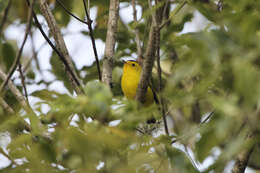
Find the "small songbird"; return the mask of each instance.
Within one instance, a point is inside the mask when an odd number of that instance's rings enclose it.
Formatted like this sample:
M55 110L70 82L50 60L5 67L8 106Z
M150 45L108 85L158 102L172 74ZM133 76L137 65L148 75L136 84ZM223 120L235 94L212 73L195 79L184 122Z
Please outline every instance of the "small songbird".
M141 65L136 61L130 60L129 60L125 62L123 68L123 73L121 81L121 85L124 95L129 99L135 99L137 90L141 75L142 69ZM152 91L151 87L148 86L147 91L145 96L145 100L144 105L147 106L157 101L155 93Z
M129 99L135 99L137 90L141 76L142 68L140 64L136 61L130 60L124 63L123 69L123 73L121 81L121 87L125 96ZM155 92L154 91L150 86L148 86L145 98L144 106L148 106L154 103L158 104L159 102ZM147 120L148 125L149 124L153 124L156 123L156 119L155 118L151 118Z

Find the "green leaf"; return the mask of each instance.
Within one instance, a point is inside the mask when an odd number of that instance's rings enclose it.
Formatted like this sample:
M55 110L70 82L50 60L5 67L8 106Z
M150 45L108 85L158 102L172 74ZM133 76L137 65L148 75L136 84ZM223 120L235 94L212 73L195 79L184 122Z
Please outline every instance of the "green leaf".
M7 7L9 0L0 0L0 13Z
M247 104L247 107L254 107L254 104L259 100L260 92L260 85L259 78L260 74L259 70L249 63L247 62L243 62L243 60L239 61L240 60L235 60L234 63L234 70L235 78L234 82L235 86L235 89L242 98L241 102L242 102L245 104Z
M207 3L197 2L196 0L196 2L191 5L194 5L195 6L197 10L209 20L214 22L218 22L217 20L219 16L218 6L213 2L212 1Z
M26 77L28 77L30 79L34 80L35 78L35 74L33 70L29 70L26 75Z
M15 51L13 47L10 43L4 43L2 46L2 55L5 65L7 69L8 70L9 70L13 63L15 58Z
M189 13L185 15L184 15L182 19L179 23L174 23L166 30L170 33L175 32L181 32L183 30L185 23L190 22L192 20L193 16L193 14Z
M32 93L31 95L39 98L43 100L50 101L52 101L56 100L57 96L61 96L63 94L60 94L54 91L50 91L46 89L42 89L44 90L39 90Z
M65 12L63 8L59 5L57 5L59 4L55 5L55 9L53 11L54 16L58 24L62 26L67 26L71 18L71 16ZM67 10L71 11L72 7L73 1L67 0L62 0L62 4L65 6Z
M85 93L87 94L88 98L88 102L89 108L86 110L88 111L90 115L92 115L98 119L105 119L109 118L107 117L110 112L110 106L112 102L112 94L109 87L103 83L102 83L98 81L91 81L90 83L89 81L85 88Z
M96 64L96 60L92 65L88 66L83 66L79 71L81 72L79 73L84 75L81 75L81 79L82 77L84 84L88 83L88 82L93 80L98 79L98 73Z
M199 161L201 162L205 161L203 160L210 155L213 147L216 146L217 146L218 142L219 142L216 136L214 129L208 129L208 131L204 133L203 134L201 138L196 144L196 154Z

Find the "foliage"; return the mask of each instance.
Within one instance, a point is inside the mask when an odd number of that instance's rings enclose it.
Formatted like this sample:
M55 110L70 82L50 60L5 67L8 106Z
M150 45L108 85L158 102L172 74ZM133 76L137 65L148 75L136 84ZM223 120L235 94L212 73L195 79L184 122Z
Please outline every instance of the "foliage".
M137 53L134 28L138 28L141 39L146 46L151 19L151 14L156 10L149 10L147 1L136 1L142 9L142 17L137 23L133 22L127 23L120 18L117 36L117 44L115 54L116 64L113 71L113 86L112 91L104 84L97 81L98 77L96 63L76 70L85 85L84 90L86 95L75 96L73 89L63 67L56 54L52 52L50 61L51 70L47 72L56 77L51 81L44 78L37 82L39 76L44 75L41 69L37 67L38 60L23 53L22 62L23 67L28 66L24 73L26 85L29 91L29 99L36 100L33 107L37 117L25 112L19 104L12 93L8 90L3 98L15 111L14 115L8 114L4 109L0 108L0 134L8 133L10 140L5 146L1 142L8 139L0 139L0 151L11 162L8 166L0 168L0 172L131 172L222 172L230 162L235 160L238 153L260 142L259 110L260 100L260 43L260 1L250 0L235 0L223 1L218 9L218 1L208 1L190 0L171 20L161 31L160 49L161 53L161 61L165 86L161 95L166 99L169 114L175 121L173 129L175 135L167 136L157 133L156 137L146 134L137 133L136 128L152 117L161 118L160 113L155 105L148 107L141 107L134 101L124 99L120 86L120 77L122 73L122 65L119 61L130 56L135 57ZM10 25L25 26L28 9L24 0L12 1L9 15L0 38L0 66L7 74L14 60L20 45L13 40L9 40L5 33ZM109 6L109 1L102 0L91 1L91 8L97 10L97 16L94 20L94 38L105 41ZM49 2L53 7L52 11L61 28L66 29L72 19L55 0ZM202 15L207 24L204 28L198 31L189 33L182 33L183 29L195 18L196 14ZM62 2L67 9L83 19L85 13L82 2L78 2L66 0ZM63 93L50 89L50 83L62 82L68 93ZM192 119L196 116L201 120L205 118L208 113L214 111L212 118L205 123L200 125ZM196 168L193 163L202 163L209 158L213 158L213 162L204 169ZM0 7L1 19L7 6L7 0L0 0ZM250 163L259 164L259 150L256 149ZM24 130L22 125L24 120L29 122L33 128L31 133ZM12 79L21 92L22 90L19 75L15 75ZM184 149L178 149L178 145L193 151L194 159L190 157ZM121 6L131 7L131 1L120 1ZM82 37L89 37L89 30L80 32ZM39 4L36 2L35 11L40 15ZM182 1L170 2L173 8ZM33 26L32 34L36 33L37 27ZM176 145L170 144L174 140L178 140ZM36 86L40 88L36 90L29 86ZM80 22L76 25L85 25Z

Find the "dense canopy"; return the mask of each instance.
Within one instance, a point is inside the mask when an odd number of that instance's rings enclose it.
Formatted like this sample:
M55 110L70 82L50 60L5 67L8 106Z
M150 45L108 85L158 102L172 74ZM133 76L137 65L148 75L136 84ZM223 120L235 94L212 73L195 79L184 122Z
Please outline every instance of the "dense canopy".
M260 1L252 0L123 0L76 0L0 0L0 157L0 172L31 172L66 172L70 173L91 172L113 173L130 172L182 173L201 172L230 172L239 173L260 171L260 54ZM142 63L142 74L135 100L128 100L124 97L121 87L123 60L136 60ZM159 98L159 104L144 106L142 100L148 86L153 86ZM154 124L146 124L151 117L158 121Z

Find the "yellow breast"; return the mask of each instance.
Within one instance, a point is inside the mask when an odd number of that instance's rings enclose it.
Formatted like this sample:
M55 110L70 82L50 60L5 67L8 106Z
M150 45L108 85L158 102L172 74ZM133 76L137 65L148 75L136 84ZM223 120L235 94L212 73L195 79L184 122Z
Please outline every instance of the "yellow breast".
M133 61L129 61L125 63L123 69L123 76L122 74L121 84L122 90L125 96L129 99L135 99L136 93L140 79L141 74L141 70L142 70L140 65ZM148 87L147 92L145 97L145 101L144 105L147 106L153 103L154 102L154 98L153 93L150 87Z

